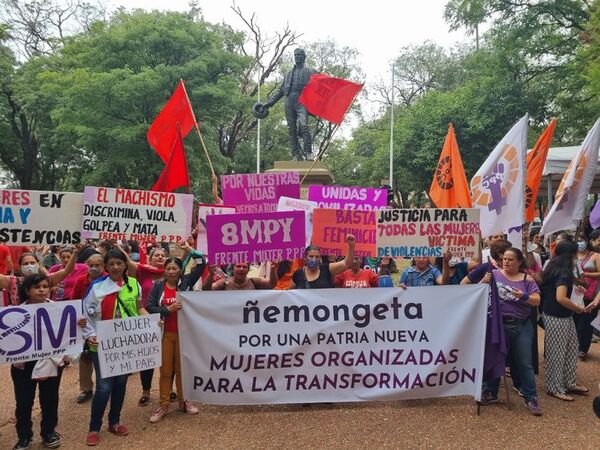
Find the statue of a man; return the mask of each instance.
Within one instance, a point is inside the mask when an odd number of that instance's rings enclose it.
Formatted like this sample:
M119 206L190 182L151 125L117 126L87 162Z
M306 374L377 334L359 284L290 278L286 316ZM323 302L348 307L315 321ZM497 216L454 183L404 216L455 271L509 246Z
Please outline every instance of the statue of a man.
M286 97L285 104L285 115L288 127L290 142L293 156L298 160L304 160L310 157L312 153L312 138L308 124L308 114L304 105L300 104L298 100L304 88L309 81L311 76L317 72L304 66L306 57L304 49L297 48L294 52L295 67L286 74L281 84L274 94L263 104L257 103L254 108L253 113L260 118L264 118L268 113L268 109L284 96ZM300 146L298 137L301 135L303 143L303 150Z

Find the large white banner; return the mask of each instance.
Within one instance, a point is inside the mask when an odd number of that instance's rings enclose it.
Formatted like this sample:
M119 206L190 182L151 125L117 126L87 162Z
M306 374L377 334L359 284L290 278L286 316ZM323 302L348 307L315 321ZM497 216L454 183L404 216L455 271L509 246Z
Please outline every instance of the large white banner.
M184 306L178 315L184 395L186 399L211 404L247 404L337 402L392 400L467 395L479 399L481 390L488 292L488 285L476 285L411 288L337 289L268 291L178 292Z
M0 364L11 363L19 363L53 357L58 357L80 353L82 349L82 328L77 325L78 318L82 317L81 310L81 300L71 300L73 301L50 302L39 304L0 307Z
M162 362L162 331L159 325L160 314L151 314L120 319L97 321L97 328L98 354L101 374L103 378L136 372L160 367Z
M82 241L80 231L83 201L83 193L0 189L0 240L10 244L22 244L29 245L36 244L53 245L76 244Z

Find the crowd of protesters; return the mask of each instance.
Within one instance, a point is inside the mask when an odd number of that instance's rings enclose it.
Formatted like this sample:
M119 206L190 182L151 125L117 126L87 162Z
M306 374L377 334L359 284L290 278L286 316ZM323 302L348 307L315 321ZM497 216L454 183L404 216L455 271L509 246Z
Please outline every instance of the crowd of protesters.
M574 401L574 395L586 395L589 389L576 382L577 360L585 361L593 338L592 321L597 315L600 298L600 230L576 238L564 233L559 234L551 247L546 245L537 228L529 231L525 253L508 242L504 234L487 238L485 251L479 260L461 260L447 251L442 258L415 258L408 260L385 258L362 258L354 255L355 237L347 235L347 249L344 259L323 255L318 247L308 246L301 260L268 262L259 272L247 263L222 266L209 265L204 255L194 250L194 238L178 244L175 249L181 257L172 256L168 245L141 245L136 242L105 241L61 248L55 247L14 248L0 245L0 282L4 305L83 299L81 322L85 343L79 362L80 393L76 400L80 404L92 400L86 445L98 445L105 411L108 406L108 431L122 437L130 432L120 420L129 376L102 377L97 353L96 327L97 321L156 313L160 314L163 329L162 360L159 376L159 407L148 416L151 423L159 422L170 410L170 403L175 402L182 413L198 414L199 408L183 398L177 315L182 306L175 293L184 290L319 289L328 288L381 288L397 286L406 289L423 286L489 283L499 299L499 309L508 346L507 371L526 408L534 415L542 415L534 373L535 323L544 328L545 390L551 396L564 401ZM31 413L37 387L42 414L41 435L43 444L48 448L58 447L62 441L55 429L58 419L58 395L62 369L71 362L67 357L49 361L43 360L11 365L11 374L15 388L17 443L13 449L29 449L33 437ZM140 372L141 395L138 403L141 408L150 404L153 369ZM500 378L484 380L481 405L497 402Z

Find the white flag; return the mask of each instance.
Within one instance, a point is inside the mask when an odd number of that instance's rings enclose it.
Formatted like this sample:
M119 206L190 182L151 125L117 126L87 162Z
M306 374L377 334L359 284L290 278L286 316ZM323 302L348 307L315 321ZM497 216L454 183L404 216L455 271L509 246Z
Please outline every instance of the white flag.
M584 215L586 202L596 171L600 141L600 117L588 133L579 150L569 165L563 177L555 197L555 201L544 221L540 234L544 235L564 230L575 230Z
M473 201L473 207L480 208L480 225L482 236L486 237L497 233L501 233L510 228L521 226L525 221L525 210L524 195L526 162L527 140L528 114L526 114L512 128L498 144L471 180L471 190Z

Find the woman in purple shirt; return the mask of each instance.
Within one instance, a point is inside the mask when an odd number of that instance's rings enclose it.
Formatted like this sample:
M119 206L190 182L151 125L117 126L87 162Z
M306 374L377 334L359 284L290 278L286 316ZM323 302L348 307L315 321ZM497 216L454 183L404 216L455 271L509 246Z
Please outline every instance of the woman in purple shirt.
M540 302L539 288L533 279L525 273L526 261L522 251L513 247L505 251L502 260L502 268L493 270L485 276L482 282L490 282L493 276L500 304L500 313L502 317L508 348L509 355L518 374L520 392L522 393L527 409L534 415L542 415L537 395L532 359L533 340L534 334L533 324L529 317L532 312L532 307L537 307ZM498 402L498 391L500 378L489 380L484 380L484 384L481 403L486 404Z

